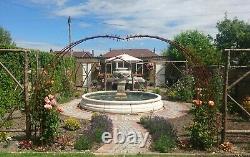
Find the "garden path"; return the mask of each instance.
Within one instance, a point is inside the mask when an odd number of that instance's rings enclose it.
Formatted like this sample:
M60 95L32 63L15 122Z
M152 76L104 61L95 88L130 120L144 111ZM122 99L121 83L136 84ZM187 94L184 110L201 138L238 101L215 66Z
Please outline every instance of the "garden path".
M92 112L78 108L78 104L80 103L81 99L81 98L72 100L69 102L62 104L58 105L61 107L62 107L63 111L62 113L63 115L73 117L79 119L90 119L92 114Z
M162 110L156 111L153 113L146 113L129 115L113 114L106 114L112 119L113 125L113 130L115 130L125 135L128 135L128 133L135 132L137 133L137 142L135 143L130 143L128 140L121 144L117 143L115 143L113 139L112 142L108 144L105 144L96 151L96 153L105 154L118 154L125 153L123 154L130 153L141 153L150 152L149 147L151 138L149 137L144 147L141 147L141 146L143 139L142 134L144 137L147 131L139 124L138 123L140 119L141 116L151 115L154 116L160 116L165 118L168 119L176 118L185 115L190 109L192 104L180 102L163 101L164 103L164 107ZM76 99L67 103L60 105L63 109L64 110L63 115L74 117L80 119L90 119L92 114L93 113L85 110L80 109L76 106L80 103L81 99Z

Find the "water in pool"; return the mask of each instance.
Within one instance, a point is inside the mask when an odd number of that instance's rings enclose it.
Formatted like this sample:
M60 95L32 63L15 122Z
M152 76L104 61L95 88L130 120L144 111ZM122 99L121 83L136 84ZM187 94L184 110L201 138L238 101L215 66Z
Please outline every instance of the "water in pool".
M99 100L114 101L136 101L147 100L157 98L157 96L149 93L135 92L129 92L125 93L127 94L127 99L123 100L117 100L115 99L116 95L116 92L108 92L106 93L98 93L92 94L88 96L87 97L87 98Z

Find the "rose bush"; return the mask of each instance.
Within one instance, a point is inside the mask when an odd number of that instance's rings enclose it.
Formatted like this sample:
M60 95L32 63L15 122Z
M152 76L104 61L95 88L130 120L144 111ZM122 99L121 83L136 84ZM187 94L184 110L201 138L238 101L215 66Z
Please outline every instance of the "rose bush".
M220 127L218 122L220 121L218 117L221 106L222 100L221 102L222 94L222 83L221 75L217 72L218 73L214 73L209 82L207 86L196 88L199 89L196 97L197 99L193 101L193 106L191 112L193 116L193 122L190 127L188 127L189 134L190 138L190 142L193 147L199 149L208 149L212 147L215 143L216 141L216 135L218 136L219 131Z

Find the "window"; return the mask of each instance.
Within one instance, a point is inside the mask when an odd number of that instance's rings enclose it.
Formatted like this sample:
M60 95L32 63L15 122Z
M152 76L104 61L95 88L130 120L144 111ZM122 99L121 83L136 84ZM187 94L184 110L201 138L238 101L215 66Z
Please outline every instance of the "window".
M111 74L112 69L111 65L113 65L111 63L107 63L106 66L106 73L110 73Z
M142 76L143 72L143 63L137 63L137 67L136 65L137 69L137 74L141 74Z

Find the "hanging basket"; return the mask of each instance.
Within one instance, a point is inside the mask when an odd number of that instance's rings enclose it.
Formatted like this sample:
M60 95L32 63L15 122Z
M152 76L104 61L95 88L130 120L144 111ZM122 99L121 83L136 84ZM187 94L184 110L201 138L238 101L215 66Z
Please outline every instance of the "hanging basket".
M148 63L147 62L146 67L148 70L153 70L154 68L154 64L152 63Z

